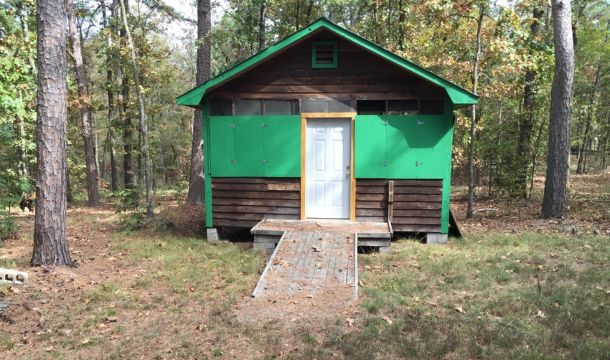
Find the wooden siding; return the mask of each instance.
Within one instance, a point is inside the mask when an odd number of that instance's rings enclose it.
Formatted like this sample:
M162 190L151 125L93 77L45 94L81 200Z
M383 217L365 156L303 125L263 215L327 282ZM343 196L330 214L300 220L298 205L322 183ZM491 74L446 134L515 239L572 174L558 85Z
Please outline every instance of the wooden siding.
M238 227L254 227L262 218L295 220L300 218L300 178L212 178L212 187L213 221L215 226Z
M394 231L399 232L439 232L441 223L442 195L442 180L370 180L356 179L356 217L357 221L390 222Z
M367 51L352 43L342 39L328 31L323 31L284 51L279 55L209 92L209 97L262 98L301 98L373 99L410 98L433 99L444 99L445 91L440 87L425 81L407 72L386 60ZM312 68L311 58L313 41L337 41L338 47L338 68L324 69Z

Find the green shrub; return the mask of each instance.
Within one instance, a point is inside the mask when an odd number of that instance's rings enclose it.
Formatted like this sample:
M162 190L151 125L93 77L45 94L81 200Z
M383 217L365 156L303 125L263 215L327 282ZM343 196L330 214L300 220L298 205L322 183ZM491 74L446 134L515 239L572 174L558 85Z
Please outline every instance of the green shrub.
M16 238L18 231L18 226L15 221L13 217L6 213L0 213L0 245L4 241L9 239Z

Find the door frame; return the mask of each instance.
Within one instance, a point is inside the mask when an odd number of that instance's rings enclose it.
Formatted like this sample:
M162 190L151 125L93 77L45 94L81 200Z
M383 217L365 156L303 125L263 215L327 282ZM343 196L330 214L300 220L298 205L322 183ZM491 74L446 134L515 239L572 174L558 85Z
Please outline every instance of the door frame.
M355 171L354 166L354 135L356 112L337 112L331 113L328 112L324 113L301 113L301 160L300 205L300 220L306 220L306 161L307 155L306 149L307 119L342 119L350 122L350 166L349 217L349 221L356 221L356 183L354 175Z

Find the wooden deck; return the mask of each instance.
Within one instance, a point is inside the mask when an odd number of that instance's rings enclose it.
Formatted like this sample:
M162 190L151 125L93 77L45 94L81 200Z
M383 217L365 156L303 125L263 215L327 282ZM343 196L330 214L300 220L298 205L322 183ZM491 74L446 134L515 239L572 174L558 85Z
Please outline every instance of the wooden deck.
M385 250L389 247L392 236L392 228L388 223L380 222L358 222L331 220L292 220L264 219L251 229L251 232L254 236L254 246L258 248L271 250L275 248L283 234L287 231L298 232L320 232L332 234L349 234L358 236L358 246L370 246L379 247L381 251Z
M356 296L357 276L357 264L356 241L355 235L350 233L288 230L284 233L266 267L252 296L259 298L296 298L328 296L350 300Z

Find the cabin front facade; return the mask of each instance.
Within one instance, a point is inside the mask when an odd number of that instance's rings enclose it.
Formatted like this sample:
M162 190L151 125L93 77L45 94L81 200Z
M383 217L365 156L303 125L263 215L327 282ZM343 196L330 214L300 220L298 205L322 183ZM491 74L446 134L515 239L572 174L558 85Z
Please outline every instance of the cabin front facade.
M327 20L322 18L225 72L180 96L176 103L202 109L203 117L206 227L253 227L263 219L338 219L368 222L387 222L395 232L416 232L444 238L448 232L452 148L455 108L476 104L477 96L381 48Z

